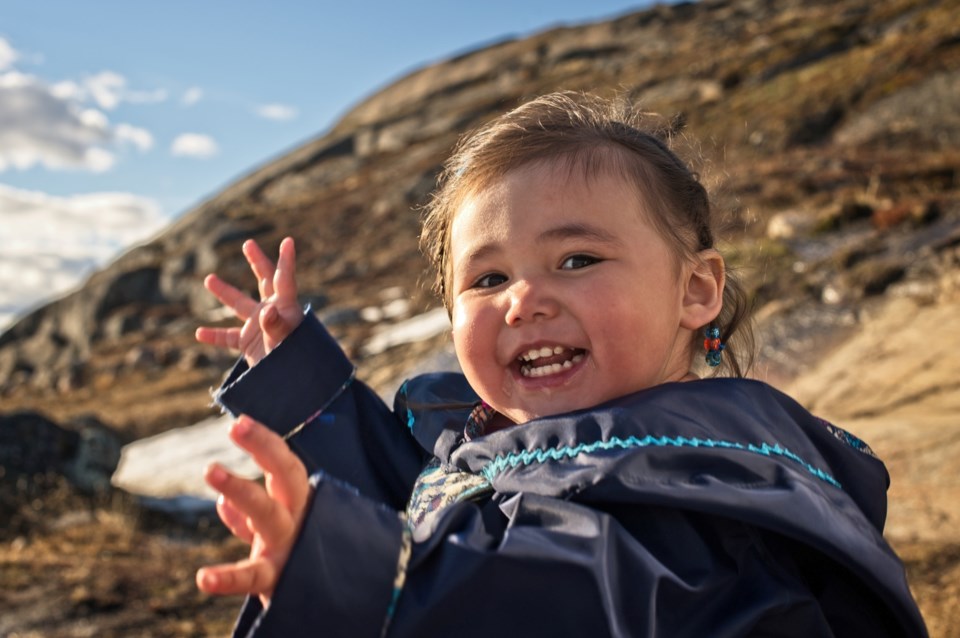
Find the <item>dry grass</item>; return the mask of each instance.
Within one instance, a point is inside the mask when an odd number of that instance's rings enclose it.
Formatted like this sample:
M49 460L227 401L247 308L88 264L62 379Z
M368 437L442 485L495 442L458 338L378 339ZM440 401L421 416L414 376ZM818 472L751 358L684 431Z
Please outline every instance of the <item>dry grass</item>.
M193 535L168 531L149 531L132 512L77 510L64 513L50 529L0 544L0 635L9 637L152 636L158 637L228 635L239 605L239 599L214 599L200 593L194 585L194 574L199 565L236 559L245 551L241 544L217 534Z

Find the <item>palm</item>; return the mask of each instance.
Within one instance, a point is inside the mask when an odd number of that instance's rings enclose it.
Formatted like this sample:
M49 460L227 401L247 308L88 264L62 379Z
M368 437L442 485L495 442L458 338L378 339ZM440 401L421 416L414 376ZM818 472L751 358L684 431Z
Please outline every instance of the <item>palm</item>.
M250 364L254 363L262 359L271 350L276 346L271 337L265 334L261 326L260 315L263 308L272 305L279 317L295 326L302 315L302 310L296 299L285 299L275 293L258 303L253 313L246 318L239 332L238 348ZM277 343L283 339L277 339Z
M240 329L238 348L248 362L261 360L267 353L263 337L263 332L260 326L259 311L245 321Z

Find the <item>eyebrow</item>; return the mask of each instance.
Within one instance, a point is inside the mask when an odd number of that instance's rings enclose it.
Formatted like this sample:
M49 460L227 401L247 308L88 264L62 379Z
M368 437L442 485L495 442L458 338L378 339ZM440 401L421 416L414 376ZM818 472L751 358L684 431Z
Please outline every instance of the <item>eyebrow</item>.
M551 228L541 233L535 241L539 244L547 242L581 238L609 244L622 245L621 239L614 234L604 229L584 223L572 223ZM495 243L488 243L477 247L464 256L463 263L468 263L482 259L501 250L500 244Z
M545 241L583 238L610 244L618 244L622 243L619 237L612 233L604 229L584 223L572 223L548 229L539 235L537 243Z

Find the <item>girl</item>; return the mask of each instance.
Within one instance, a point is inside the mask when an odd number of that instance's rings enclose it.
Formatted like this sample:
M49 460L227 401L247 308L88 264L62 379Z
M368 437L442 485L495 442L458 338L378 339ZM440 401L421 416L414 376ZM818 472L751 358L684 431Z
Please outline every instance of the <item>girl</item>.
M199 341L239 349L245 354L216 396L238 418L230 434L265 470L265 487L211 465L206 480L222 494L217 510L232 532L252 544L249 560L199 570L198 587L214 594L250 593L238 623L237 635L414 636L562 635L615 636L918 636L926 633L897 558L882 538L888 473L862 441L818 419L766 384L742 379L747 349L737 344L744 300L714 245L709 200L696 175L670 150L669 128L649 126L649 118L596 98L564 93L542 97L500 117L463 142L447 165L425 219L422 244L437 271L436 287L451 315L453 343L464 374L430 374L407 381L390 410L354 376L354 368L318 322L296 302L293 240L283 240L276 268L252 241L243 250L261 285L259 303L211 275L206 287L245 322L242 328L198 330ZM726 365L736 378L697 380L694 361Z

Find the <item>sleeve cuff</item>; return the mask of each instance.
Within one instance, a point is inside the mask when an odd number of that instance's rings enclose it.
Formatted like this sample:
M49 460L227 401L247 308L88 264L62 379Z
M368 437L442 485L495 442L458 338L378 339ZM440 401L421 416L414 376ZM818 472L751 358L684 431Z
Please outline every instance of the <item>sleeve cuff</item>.
M285 340L252 368L242 360L235 365L224 383L213 395L216 402L234 415L247 414L283 435L322 410L338 396L353 378L354 367L337 343L308 308L302 322Z

